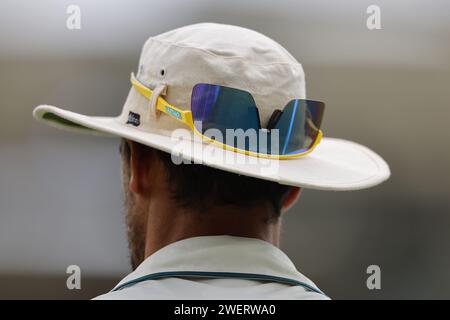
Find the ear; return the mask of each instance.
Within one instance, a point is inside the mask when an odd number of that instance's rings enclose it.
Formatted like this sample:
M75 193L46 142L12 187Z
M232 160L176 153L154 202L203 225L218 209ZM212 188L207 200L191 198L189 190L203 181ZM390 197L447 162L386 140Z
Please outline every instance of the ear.
M301 193L301 188L297 187L291 187L287 194L286 195L283 200L281 211L284 212L285 212L291 208L296 202L299 198Z
M134 193L143 196L148 195L152 185L152 174L155 169L154 167L155 163L155 157L153 153L148 151L146 148L132 141L126 141L129 145L130 149L130 190Z

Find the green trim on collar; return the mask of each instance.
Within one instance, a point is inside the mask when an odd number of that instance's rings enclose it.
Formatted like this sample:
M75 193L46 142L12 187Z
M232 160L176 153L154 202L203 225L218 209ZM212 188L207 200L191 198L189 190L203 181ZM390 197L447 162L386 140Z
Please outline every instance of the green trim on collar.
M307 291L311 291L326 296L323 292L316 288L303 282L293 279L282 277L269 275L249 273L225 272L211 272L189 271L174 271L170 272L160 272L146 275L124 283L115 287L112 292L120 290L138 283L150 280L156 280L168 277L194 277L207 278L238 279L255 280L275 282L304 287Z

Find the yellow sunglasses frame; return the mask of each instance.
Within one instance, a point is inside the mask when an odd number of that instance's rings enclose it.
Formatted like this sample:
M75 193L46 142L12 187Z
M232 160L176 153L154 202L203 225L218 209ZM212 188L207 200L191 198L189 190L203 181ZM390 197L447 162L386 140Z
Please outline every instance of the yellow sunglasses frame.
M260 153L237 148L225 144L216 140L210 138L204 135L195 128L192 113L190 110L183 110L176 107L167 102L166 100L159 96L156 102L156 109L170 116L180 122L188 126L196 135L200 136L203 140L214 144L227 150L251 156L263 158L283 160L306 155L312 152L314 149L320 142L323 136L322 132L320 128L317 136L310 149L300 153L284 155L276 155ZM132 72L130 80L134 88L141 94L148 99L150 99L153 93L153 91L141 83ZM314 126L310 120L310 125Z

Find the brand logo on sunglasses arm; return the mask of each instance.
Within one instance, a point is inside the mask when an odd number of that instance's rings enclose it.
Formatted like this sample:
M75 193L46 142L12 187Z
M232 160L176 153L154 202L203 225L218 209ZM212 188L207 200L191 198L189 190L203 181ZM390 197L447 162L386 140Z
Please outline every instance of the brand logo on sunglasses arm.
M181 113L175 110L169 106L166 106L166 111L173 116L179 119L182 119L182 117Z

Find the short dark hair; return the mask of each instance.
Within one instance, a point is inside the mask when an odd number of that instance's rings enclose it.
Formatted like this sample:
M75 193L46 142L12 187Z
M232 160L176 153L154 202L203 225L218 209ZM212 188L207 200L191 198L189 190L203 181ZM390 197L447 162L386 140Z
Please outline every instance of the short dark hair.
M153 153L161 160L164 165L172 198L181 206L187 206L199 212L205 211L210 204L223 205L249 206L264 203L271 205L274 213L272 217L276 218L280 216L283 199L291 187L268 181L224 171L203 165L197 164L175 164L172 160L170 154L133 141L137 148L141 148L143 154ZM126 140L122 139L121 146L121 152L126 163L125 165L129 166L130 156L130 148Z

